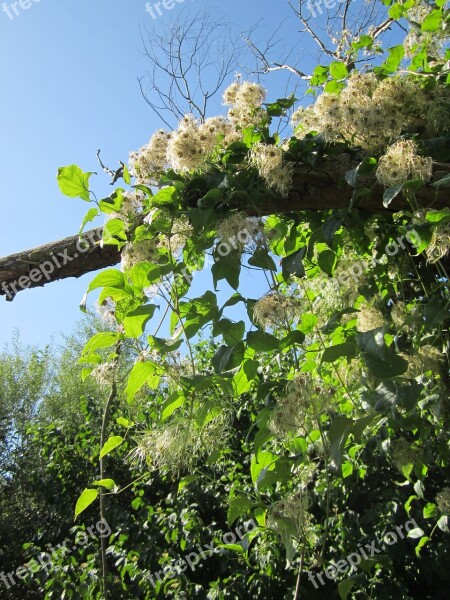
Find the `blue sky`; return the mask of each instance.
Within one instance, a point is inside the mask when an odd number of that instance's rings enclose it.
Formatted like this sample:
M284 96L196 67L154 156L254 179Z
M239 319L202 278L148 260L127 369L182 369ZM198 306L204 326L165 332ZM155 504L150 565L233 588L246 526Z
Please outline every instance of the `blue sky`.
M7 10L0 11L0 40L2 93L0 97L0 173L2 184L1 200L4 226L0 240L0 256L4 256L76 233L87 207L86 203L60 195L55 178L58 166L76 163L86 170L98 171L95 153L101 147L104 161L115 166L119 159L126 160L130 151L143 145L160 123L140 95L137 78L145 74L147 64L142 48L140 31L153 22L142 0L34 0L26 11L16 4L17 16L9 0L5 3ZM0 347L9 340L14 329L19 329L24 343L46 344L60 332L70 332L81 315L78 305L93 274L89 274L80 279L69 279L18 294L12 303L0 297ZM273 24L273 7L277 3L277 20L290 15L286 1L260 0L229 0L225 3L200 0L192 0L192 9L199 10L206 6L215 8L243 28L265 17L263 26L269 29ZM106 175L101 173L91 181L98 196L109 194L111 189ZM180 2L170 11L164 11L155 24L170 20L185 7Z
M298 24L293 17L286 0L229 0L222 2L207 0L178 0L171 10L165 10L154 22L143 0L22 0L18 3L6 0L0 13L0 78L2 89L0 100L0 173L2 185L1 198L4 225L0 241L0 257L75 234L88 206L84 201L62 197L56 182L57 167L75 163L87 171L98 171L99 175L91 179L92 187L100 198L112 192L107 176L99 170L95 152L101 147L104 162L115 167L120 159L126 161L130 151L141 147L161 124L140 95L137 78L145 74L148 63L143 51L140 33L150 25L164 25L189 5L189 10L197 11L207 7L217 11L220 20L229 20L243 30L260 21L257 37L265 40L278 24L282 23L280 49L292 46L297 40ZM32 290L24 290L10 303L0 296L0 347L8 341L16 328L20 330L23 342L44 345L60 332L70 333L81 316L78 306L93 273L78 279L69 279ZM293 55L292 62L304 70L312 67L317 54L316 47L310 47L300 56ZM276 74L265 82L271 101L285 92L284 84ZM248 284L256 293L255 283L249 279ZM202 275L198 283L209 285Z

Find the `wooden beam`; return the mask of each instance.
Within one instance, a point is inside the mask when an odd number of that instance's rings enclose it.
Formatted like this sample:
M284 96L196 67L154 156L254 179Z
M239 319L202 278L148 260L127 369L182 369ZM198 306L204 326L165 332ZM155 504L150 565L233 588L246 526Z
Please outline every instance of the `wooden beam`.
M0 259L0 294L11 300L22 290L46 285L51 282L70 277L79 277L87 273L117 264L120 260L120 253L115 246L100 246L102 228L83 233L82 243L77 235L5 257ZM335 157L323 159L319 164L313 167L303 164L296 165L293 188L287 199L278 199L275 204L273 198L268 196L267 204L244 211L251 215L280 214L308 210L348 209L352 198L353 190L344 180L346 172L356 167L362 158L343 154ZM371 190L370 195L354 203L354 207L373 213L391 213L408 207L406 200L400 195L395 198L386 210L383 206L383 187L378 184L373 175L358 181L358 187L363 186ZM436 209L449 206L448 194L444 187L440 191L428 184L415 194L419 205ZM434 181L449 173L449 166L440 164L434 175Z

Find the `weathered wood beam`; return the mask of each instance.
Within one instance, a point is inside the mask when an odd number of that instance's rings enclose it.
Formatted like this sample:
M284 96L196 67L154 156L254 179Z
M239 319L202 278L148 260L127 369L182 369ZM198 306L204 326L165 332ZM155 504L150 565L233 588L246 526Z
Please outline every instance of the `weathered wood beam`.
M20 290L43 286L50 282L70 277L79 277L87 273L117 264L120 260L120 254L115 246L100 246L102 228L83 233L82 243L77 235L5 257L0 259L0 295L11 301ZM344 180L345 173L358 165L360 158L353 158L348 153L336 157L324 159L321 163L313 167L303 164L298 165L295 171L293 189L286 200L280 199L274 204L273 198L268 197L267 204L247 211L249 215L263 215L311 210L345 209L349 208L353 190ZM408 207L406 200L400 195L394 199L388 209L383 207L383 189L372 175L357 183L363 185L371 190L370 195L355 203L355 207L373 213L391 213ZM425 207L440 208L450 205L447 191L443 187L440 191L428 184L415 194L420 205ZM439 165L433 180L437 180L448 173L448 165Z
M25 289L43 286L50 282L71 277L79 277L87 273L94 271L116 264L120 261L120 253L115 246L106 246L102 248L99 243L102 235L102 228L87 231L81 238L76 235L2 258L0 258L0 295L4 295L10 302L17 293Z

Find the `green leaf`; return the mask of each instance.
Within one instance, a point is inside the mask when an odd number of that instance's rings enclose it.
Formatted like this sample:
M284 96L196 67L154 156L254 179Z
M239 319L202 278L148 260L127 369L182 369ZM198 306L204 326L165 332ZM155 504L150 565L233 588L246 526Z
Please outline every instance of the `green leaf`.
M169 204L173 204L178 193L178 189L174 186L168 186L161 189L153 196L152 201L152 206L165 206Z
M376 389L366 394L364 397L368 404L374 408L374 410L382 412L395 409L397 406L402 409L411 410L416 406L420 396L421 390L421 386L415 382L404 385L400 385L395 381L386 380L381 382Z
M433 187L439 188L442 187L449 187L450 185L450 174L443 177L430 185Z
M425 218L428 222L435 223L443 221L450 221L450 209L447 207L441 210L427 210ZM449 186L450 184L450 174L449 176Z
M323 238L326 243L330 249L333 249L333 239L335 234L341 227L344 221L345 217L344 215L339 213L334 213L330 218L326 220L322 226L322 232Z
M152 318L157 307L156 305L151 304L142 306L132 311L128 312L123 321L126 336L130 338L138 338L144 333L145 327L148 321Z
M106 214L112 214L117 213L121 210L123 202L123 195L121 190L117 190L106 198L102 199L99 203L99 207L102 212Z
M111 436L105 443L100 453L100 458L102 458L108 454L123 443L124 439L120 436Z
M398 68L405 54L405 49L403 45L399 45L394 47L393 47L388 50L389 56L387 60L383 64L384 70L390 73L397 71Z
M227 521L228 525L230 526L240 517L253 507L254 503L245 495L239 494L230 500L228 508Z
M78 499L76 504L75 511L75 519L89 506L97 499L99 493L99 489L92 489L86 488L82 493Z
M405 13L405 7L401 4L397 2L395 2L389 9L388 13L391 18L397 20L403 17Z
M428 14L423 21L421 25L421 32L432 32L436 31L440 28L443 21L443 16L440 10L434 10Z
M343 478L346 478L350 476L353 472L353 464L347 461L342 466L342 474Z
M449 521L448 516L444 515L440 517L441 518L437 521L437 525L442 532L448 533L450 532L449 525Z
M352 420L342 416L336 416L331 424L328 434L330 445L330 456L336 468L337 472L341 473L344 448L349 435L352 431L354 424Z
M340 358L344 356L348 359L350 359L354 357L356 353L356 348L354 343L348 342L343 342L345 343L335 345L328 348L323 352L322 358L322 362L332 363L336 361Z
M427 544L430 539L428 536L423 536L418 543L415 548L415 552L417 557L420 557L420 553L422 548Z
M328 249L321 252L318 257L318 263L321 270L331 277L332 277L336 265L337 259L336 253Z
M346 78L349 74L348 70L346 66L343 62L337 61L335 61L330 64L329 70L330 68L330 73L333 78L337 80L341 80Z
M87 343L84 348L82 352L82 356L88 355L92 353L97 349L109 347L113 345L120 339L122 339L122 335L115 332L99 332L92 337Z
M166 421L174 412L178 408L179 408L183 405L185 401L185 397L179 392L175 390L169 397L166 402L162 405L161 410L161 418L162 422Z
M382 330L376 329L368 332L357 334L356 339L362 351L366 363L369 369L374 376L380 379L387 379L401 375L407 371L408 367L407 361L397 354L387 348L384 341Z
M126 230L126 226L123 220L119 218L108 219L103 229L103 241L104 245L121 245L119 243L127 240Z
M229 347L224 345L219 348L212 360L212 364L216 373L220 373L237 368L241 364L245 354L245 348L243 343L239 343Z
M131 181L131 179L129 171L127 165L124 165L123 168L123 178L126 184L129 185L130 185Z
M276 272L276 266L272 258L266 250L262 248L257 248L254 253L252 257L247 262L252 266L271 271Z
M267 472L274 469L277 458L277 456L268 451L263 451L259 453L258 458L254 455L253 455L250 468L252 481L257 489L258 485Z
M214 287L217 291L217 283L221 280L225 279L230 286L235 290L237 290L239 286L239 281L241 269L241 264L240 260L236 260L235 252L231 252L229 255L221 257L212 265L211 272L213 277Z
M276 337L270 334L266 333L262 331L253 331L248 333L246 339L248 346L255 350L257 352L266 352L276 350L278 350L280 342Z
M415 539L422 537L424 535L424 531L419 527L418 527L409 531L407 535L408 538Z
M295 252L283 258L281 262L282 266L282 274L285 281L286 281L293 275L297 277L305 277L305 270L303 264L303 259L306 253L307 249L305 246Z
M84 218L81 225L79 230L79 234L83 233L84 228L87 223L92 221L100 214L97 208L91 208L87 213Z
M297 330L295 330L288 333L283 339L279 341L279 346L280 350L284 350L295 345L300 345L304 342L305 338L305 334Z
M244 321L240 321L236 323L226 318L222 318L218 323L214 323L213 332L214 337L222 335L225 343L229 346L231 346L241 341L242 341L245 331L245 325Z
M180 480L178 487L178 492L179 492L191 483L199 478L199 474L192 474L187 476Z
M352 47L356 49L369 48L373 45L373 40L371 36L367 35L361 35L358 39L358 40L351 43Z
M319 65L315 67L313 71L313 75L311 81L311 86L318 86L322 84L327 80L329 72L329 67L327 66L323 66Z
M258 362L251 359L247 359L242 365L240 369L233 378L233 387L235 395L239 396L249 390L257 374L257 370L259 366Z
M62 167L58 169L57 181L60 189L63 194L69 197L78 197L90 203L89 186L89 180L93 172L84 172L76 165L69 165L71 166Z
M353 578L348 578L338 583L338 589L341 600L346 600L350 592L354 586L356 582Z
M126 390L128 401L132 400L137 392L147 383L153 390L158 385L160 378L157 374L158 365L150 361L144 362L137 362L133 367L128 378Z
M116 485L113 479L102 479L102 480L94 481L92 485L100 487L100 486L104 487L109 490L113 490L114 489Z
M404 186L404 184L400 184L400 185L386 189L383 195L383 207L388 208L393 199L398 196L398 195L402 190Z
M423 517L426 519L432 518L436 517L439 513L437 506L433 503L428 502L423 509Z
M98 288L103 287L119 288L123 289L125 286L125 280L124 275L121 271L114 269L109 269L98 274L92 281L89 285L87 292L89 293L91 291Z
M345 84L342 82L340 82L335 79L332 80L327 82L324 87L324 92L328 94L338 94L345 88Z

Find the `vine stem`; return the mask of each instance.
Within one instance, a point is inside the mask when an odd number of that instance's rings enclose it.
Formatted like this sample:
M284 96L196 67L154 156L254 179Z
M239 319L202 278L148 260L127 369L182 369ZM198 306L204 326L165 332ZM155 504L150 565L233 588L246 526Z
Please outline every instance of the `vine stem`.
M102 419L100 438L100 453L106 442L107 432L112 405L117 396L117 386L115 378L112 384L111 391L105 406ZM100 551L101 555L102 577L103 600L108 600L109 596L108 579L108 570L106 554L107 546L107 539L103 536L101 539L101 546ZM106 522L106 510L105 491L102 485L99 489L100 513L100 522ZM105 479L105 456L100 456L100 480ZM120 351L120 345L116 346L116 364Z
M296 600L300 598L300 585L301 577L303 569L303 563L305 551L305 546L303 546L302 553L300 559L299 569L297 578L296 582L296 586L293 600Z
M320 416L318 416L318 424L323 446L326 453L326 457L325 470L327 489L326 494L326 515L324 535L322 547L320 555L322 561L324 557L326 549L328 534L329 527L330 505L331 484L330 480L329 469L330 464L329 459L329 454L326 442L325 434L323 428L322 424L320 420Z

